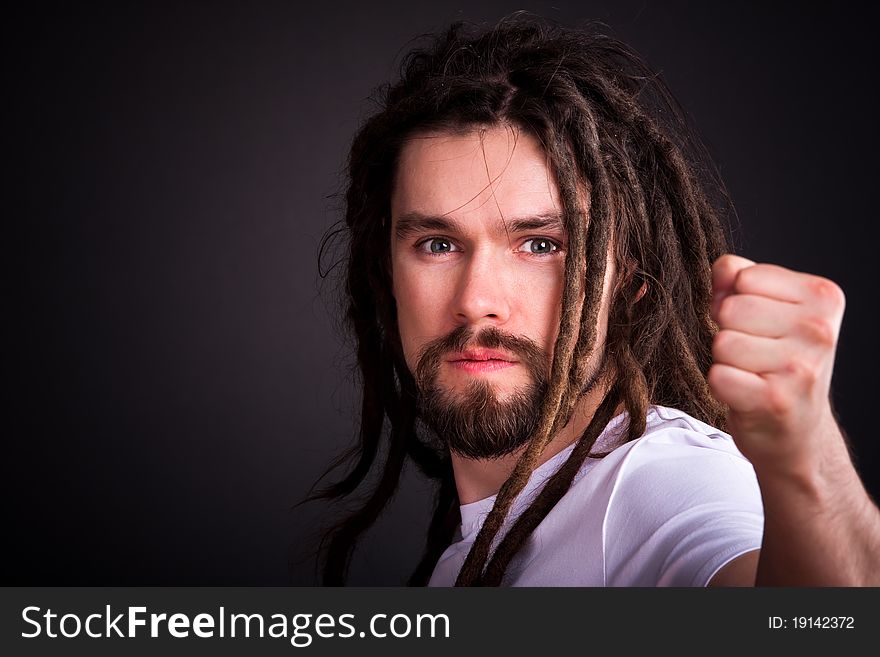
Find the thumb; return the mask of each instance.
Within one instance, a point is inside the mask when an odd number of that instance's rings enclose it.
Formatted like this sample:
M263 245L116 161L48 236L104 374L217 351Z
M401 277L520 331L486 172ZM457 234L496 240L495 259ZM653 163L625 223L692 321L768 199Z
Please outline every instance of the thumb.
M711 315L717 322L717 314L722 300L734 292L734 286L738 273L742 270L756 264L755 262L743 257L731 254L723 254L712 264L712 292Z

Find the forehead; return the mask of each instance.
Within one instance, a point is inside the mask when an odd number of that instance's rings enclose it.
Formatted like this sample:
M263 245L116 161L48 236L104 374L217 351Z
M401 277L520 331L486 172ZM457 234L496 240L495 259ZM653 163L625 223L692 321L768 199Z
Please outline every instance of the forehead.
M392 216L394 220L404 214L417 214L437 216L449 215L461 220L475 219L481 220L514 216L551 214L561 209L556 181L540 143L531 134L511 126L495 126L460 132L430 132L418 134L407 140L400 154L392 197Z

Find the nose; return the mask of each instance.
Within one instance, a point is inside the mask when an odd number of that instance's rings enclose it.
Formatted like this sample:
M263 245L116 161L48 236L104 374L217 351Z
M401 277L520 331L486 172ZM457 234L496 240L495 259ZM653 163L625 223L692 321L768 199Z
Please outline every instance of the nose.
M476 326L482 324L501 325L508 321L510 314L510 285L508 273L505 269L502 255L492 253L490 248L474 250L461 265L453 307L456 323Z

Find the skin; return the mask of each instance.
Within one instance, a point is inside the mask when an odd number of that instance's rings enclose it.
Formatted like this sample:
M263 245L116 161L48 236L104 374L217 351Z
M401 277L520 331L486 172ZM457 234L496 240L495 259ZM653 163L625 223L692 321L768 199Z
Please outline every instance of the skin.
M529 135L500 126L483 131L458 135L431 133L416 136L402 150L392 201L392 271L400 334L407 365L414 372L420 351L427 343L465 324L477 332L491 325L508 334L530 338L548 354L548 369L559 327L566 239L561 226L529 230L515 230L515 219L558 214L561 207L556 184L539 143ZM495 494L511 473L522 450L497 460L472 460L451 454L460 503L466 504ZM499 400L529 383L529 374L521 364L493 371L471 372L446 362L442 363L438 383L453 395L475 377L491 382ZM554 438L538 460L541 464L575 440L586 426L602 397L601 384L579 402L571 421ZM590 362L589 372L597 371L605 338L615 266L609 256L603 301L600 309L598 347ZM415 225L403 235L399 234L403 218L414 215L444 218L450 225L441 230L434 226ZM435 256L430 253L430 239L446 251Z
M845 298L837 285L826 279L725 254L713 264L713 318L719 325L708 382L715 397L729 406L728 427L742 453L754 464L764 501L765 527L762 549L735 558L713 576L710 585L857 585L880 584L880 514L859 480L830 407L829 386ZM563 229L511 230L515 219L558 212L560 205L556 184L537 140L506 126L459 134L431 133L419 135L403 147L392 202L392 273L400 333L407 364L413 372L422 346L464 324L476 330L488 326L533 340L550 355L558 332L565 243ZM464 504L495 494L511 473L521 451L498 460L470 460L451 454L459 500ZM528 373L519 365L475 372L443 362L438 382L454 395L474 376L490 381L500 400L527 382ZM606 388L600 384L582 399L568 425L556 435L540 457L540 464L573 442L586 426ZM591 360L591 371L596 371L605 341L610 293L616 276L609 252L609 265L599 317L598 341ZM412 220L416 215L446 219L443 228Z
M760 483L765 513L765 528L762 549L732 562L712 579L717 584L876 586L880 581L880 513L867 494L851 462L843 436L833 416L829 395L836 347L846 300L840 287L828 279L767 264L758 264L741 257L725 254L714 263L712 315L720 329L713 342L713 363L707 379L714 396L729 406L728 427L740 450L753 464Z

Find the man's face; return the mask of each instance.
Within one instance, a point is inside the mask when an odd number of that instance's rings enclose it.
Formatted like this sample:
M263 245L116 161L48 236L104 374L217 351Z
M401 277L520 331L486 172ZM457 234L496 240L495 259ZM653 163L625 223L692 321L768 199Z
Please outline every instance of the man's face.
M556 184L537 139L510 127L494 127L462 134L430 133L417 135L403 146L393 193L391 243L393 285L401 340L406 361L419 386L421 416L456 452L474 459L506 455L525 443L536 428L559 326L567 241L561 218L561 205ZM613 272L609 269L600 318L600 337L590 370L594 376L600 362L607 316L607 294Z

